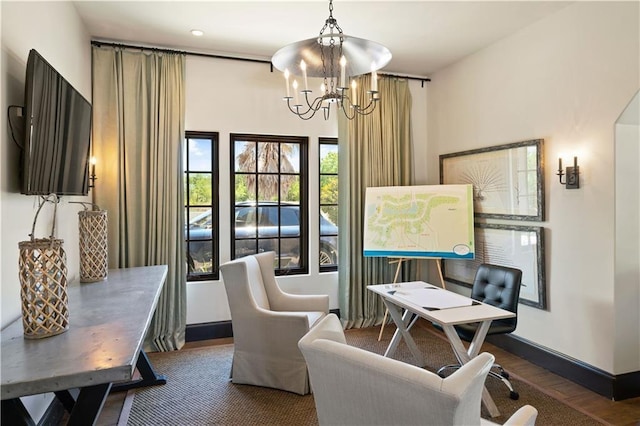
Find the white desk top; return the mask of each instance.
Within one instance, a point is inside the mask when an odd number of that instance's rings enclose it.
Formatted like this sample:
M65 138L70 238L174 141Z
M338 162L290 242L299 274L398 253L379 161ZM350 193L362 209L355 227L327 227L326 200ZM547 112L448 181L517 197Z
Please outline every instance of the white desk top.
M475 301L467 297L421 281L414 281L405 283L373 285L367 286L368 289L380 295L394 304L415 313L428 320L444 325L452 325L515 317L514 313L494 306ZM429 294L434 294L430 299Z
M92 283L74 283L68 286L69 328L65 333L50 337L30 340L24 338L21 317L1 331L1 400L10 399L22 396L82 387L131 379L144 338L166 278L167 265L108 270L108 280Z

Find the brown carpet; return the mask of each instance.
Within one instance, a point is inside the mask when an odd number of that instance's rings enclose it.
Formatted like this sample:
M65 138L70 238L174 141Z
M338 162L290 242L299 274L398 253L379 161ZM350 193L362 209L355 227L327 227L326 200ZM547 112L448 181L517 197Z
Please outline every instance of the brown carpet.
M313 395L302 396L278 390L245 385L234 385L228 380L234 345L219 345L166 353L149 353L149 357L157 372L167 376L167 384L138 390L135 395L127 424L131 426L174 425L317 425ZM530 404L539 410L537 425L601 425L598 421L560 402L529 385L512 377L512 381L521 398L516 401L510 399L506 388L499 380L488 379L487 386L502 415L491 420L501 424L522 405ZM411 331L414 339L425 355L428 369L433 371L442 365L453 363L455 359L448 342L419 327ZM346 331L347 343L377 353L384 353L395 327L387 326L382 340L377 342L378 328L355 329ZM401 343L394 357L407 362L414 362L405 344Z

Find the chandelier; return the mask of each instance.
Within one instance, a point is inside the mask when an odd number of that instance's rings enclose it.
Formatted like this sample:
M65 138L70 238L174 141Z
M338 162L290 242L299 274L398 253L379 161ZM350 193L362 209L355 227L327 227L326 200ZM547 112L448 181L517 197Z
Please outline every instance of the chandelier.
M333 15L333 3L329 0L329 16L321 29L318 37L295 42L280 49L272 56L272 64L284 74L286 85L286 94L284 98L290 111L305 121L312 118L319 110L323 111L325 120L329 118L331 105L336 104L338 109L342 111L349 120L358 115L367 115L373 112L379 99L376 71L388 64L392 56L387 48L375 42L345 35ZM371 72L371 88L358 88L354 77ZM313 90L309 89L308 77L324 78L318 96L313 95ZM358 96L358 90L366 90L366 97ZM366 99L363 105L358 103L357 98ZM295 76L302 78L300 84Z

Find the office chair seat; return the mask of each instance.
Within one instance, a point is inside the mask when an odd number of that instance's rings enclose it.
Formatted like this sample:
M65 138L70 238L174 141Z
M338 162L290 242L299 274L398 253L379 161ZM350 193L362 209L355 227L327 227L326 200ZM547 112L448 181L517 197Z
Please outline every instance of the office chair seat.
M471 298L513 312L516 316L510 319L493 320L486 335L507 334L513 332L517 327L517 310L522 277L522 271L518 269L489 264L481 264L476 272L472 289ZM502 381L509 390L511 399L516 400L520 397L509 381L509 374L499 364L495 363L488 375ZM480 323L462 324L455 326L456 331L462 340L471 342ZM437 373L442 377L446 377L444 373L447 369L459 369L461 364L452 364L440 368ZM441 327L434 323L434 327L442 331ZM497 369L497 373L492 369Z

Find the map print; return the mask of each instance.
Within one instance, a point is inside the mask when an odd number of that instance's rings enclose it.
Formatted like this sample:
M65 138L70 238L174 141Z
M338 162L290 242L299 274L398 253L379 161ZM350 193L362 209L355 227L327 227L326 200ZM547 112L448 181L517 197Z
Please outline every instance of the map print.
M444 258L453 259L474 259L473 185L426 185L422 186L378 187L366 188L364 228L364 256Z

